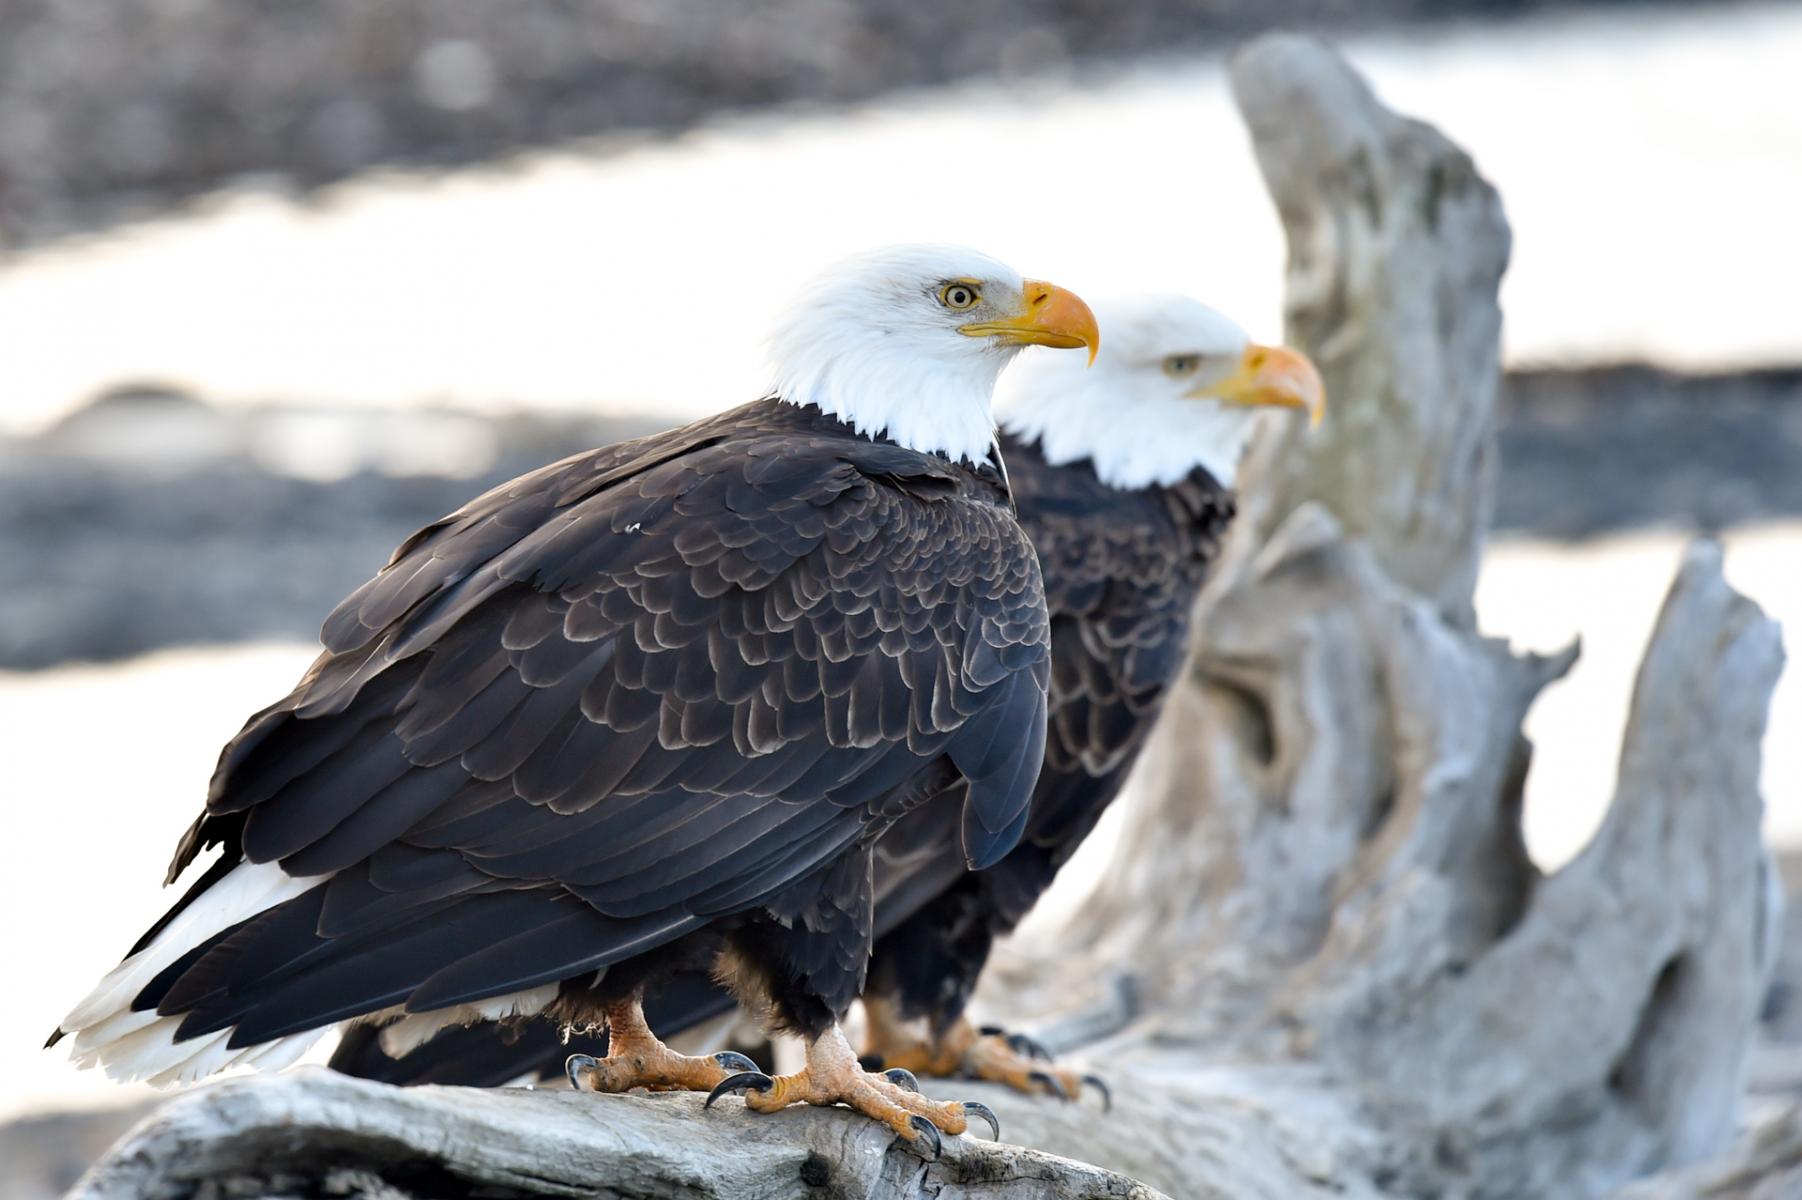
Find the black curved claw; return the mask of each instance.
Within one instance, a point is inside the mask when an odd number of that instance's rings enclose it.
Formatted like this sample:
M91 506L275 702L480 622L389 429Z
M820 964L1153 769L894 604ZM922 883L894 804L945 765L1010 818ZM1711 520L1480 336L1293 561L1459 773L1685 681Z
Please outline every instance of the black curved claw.
M1104 1113L1111 1111L1112 1105L1111 1090L1104 1080L1094 1074L1085 1074L1080 1079L1085 1086L1092 1088L1100 1094Z
M921 1157L930 1162L938 1160L942 1154L942 1137L937 1127L925 1117L916 1114L910 1115L909 1122L918 1136L908 1144L917 1151L924 1145L930 1145L930 1156L922 1153Z
M979 1102L966 1101L961 1104L967 1116L979 1117L990 1126L992 1133L992 1140L999 1141L999 1120L995 1113L987 1106Z
M1054 1076L1044 1071L1033 1071L1028 1075L1029 1080L1043 1087L1049 1092L1066 1100L1073 1099L1072 1095L1061 1081Z
M704 1104L704 1108L710 1108L717 1099L727 1094L750 1090L765 1092L774 1087L774 1079L759 1071L753 1070L739 1072L727 1078L713 1088Z
M585 1070L597 1070L600 1062L589 1054L571 1054L565 1061L565 1072L573 1091L590 1090L582 1081L580 1073Z
M918 1093L920 1089L917 1077L912 1072L902 1068L892 1068L882 1073L887 1080L909 1092Z
M977 1029L980 1036L1006 1036L1006 1030L1003 1026L991 1024L984 1024Z
M756 1063L744 1054L732 1051L722 1051L712 1055L713 1060L723 1069L742 1073L747 1072L759 1073L760 1069Z
M860 1068L868 1072L881 1072L884 1068L885 1059L882 1055L874 1054L860 1056L858 1060Z
M1015 1052L1034 1059L1049 1061L1054 1057L1046 1047L1036 1039L1026 1034L1015 1033L1006 1035L1006 1042Z

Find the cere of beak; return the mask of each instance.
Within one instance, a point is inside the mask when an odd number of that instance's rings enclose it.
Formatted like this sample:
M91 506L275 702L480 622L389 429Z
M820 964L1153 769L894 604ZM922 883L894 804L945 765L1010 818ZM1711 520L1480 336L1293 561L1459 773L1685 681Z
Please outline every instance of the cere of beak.
M1024 310L1015 317L971 323L959 327L959 332L972 337L993 337L1007 344L1044 346L1065 349L1088 347L1090 365L1094 362L1100 343L1098 323L1088 305L1076 294L1055 285L1036 280L1024 280L1023 285Z

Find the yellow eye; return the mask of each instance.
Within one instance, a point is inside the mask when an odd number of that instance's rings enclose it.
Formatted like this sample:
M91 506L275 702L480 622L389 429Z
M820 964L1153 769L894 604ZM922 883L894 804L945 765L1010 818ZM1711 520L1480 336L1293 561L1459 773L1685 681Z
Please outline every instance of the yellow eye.
M942 286L939 295L940 301L946 308L956 311L966 310L974 306L980 299L979 293L973 285L961 282L953 282Z
M1165 357L1162 364L1165 374L1174 379L1181 379L1193 375L1200 366L1201 356L1194 354L1176 354Z

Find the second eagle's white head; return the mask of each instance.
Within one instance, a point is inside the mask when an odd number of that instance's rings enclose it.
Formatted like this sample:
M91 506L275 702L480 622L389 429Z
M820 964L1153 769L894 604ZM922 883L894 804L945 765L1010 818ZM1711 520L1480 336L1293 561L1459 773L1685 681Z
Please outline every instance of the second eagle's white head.
M830 268L804 290L777 325L769 341L773 394L785 402L816 407L871 437L883 437L914 450L973 463L982 462L995 442L992 394L1004 368L1026 346L1089 350L1088 356L1062 355L1085 367L1100 344L1095 317L1081 299L1065 289L1024 277L997 259L957 246L905 245L870 252Z
M1046 460L1056 466L1089 458L1103 483L1126 490L1174 483L1201 466L1224 486L1232 487L1239 460L1257 426L1259 414L1273 407L1304 410L1317 424L1325 405L1324 386L1312 363L1298 351L1254 344L1243 329L1218 311L1185 296L1152 296L1097 305L1109 338L1093 370L1070 370L1060 355L1032 355L1022 360L1000 385L995 402L1001 426L1027 441L1037 441Z

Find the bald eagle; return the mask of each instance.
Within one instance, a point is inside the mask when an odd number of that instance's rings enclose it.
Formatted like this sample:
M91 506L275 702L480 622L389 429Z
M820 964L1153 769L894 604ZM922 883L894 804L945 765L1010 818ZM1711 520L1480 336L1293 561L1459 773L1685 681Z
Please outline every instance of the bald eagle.
M1041 579L996 454L989 398L998 375L1023 346L1097 347L1095 318L1076 296L960 248L902 246L841 265L805 292L771 338L775 385L764 399L662 435L579 455L505 484L413 536L324 622L324 651L289 695L253 717L223 751L202 814L177 847L171 882L215 846L220 855L61 1024L79 1063L158 1083L186 1081L235 1065L283 1065L340 1022L396 1021L416 1028L529 1013L610 1027L616 1057L596 1061L584 1082L607 1091L646 1085L746 1092L750 1108L845 1102L913 1140L964 1131L966 1108L930 1101L860 1068L837 1023L861 988L873 930L872 846L894 822L949 791L960 797L945 839L971 869L992 865L1019 840L1042 756L1050 656ZM681 968L720 970L809 1044L803 1071L771 1080L740 1059L679 1056L646 1029L638 1000L646 986Z
M1191 612L1231 519L1236 469L1261 413L1272 407L1302 410L1318 421L1325 392L1312 363L1292 349L1257 345L1226 316L1188 297L1156 297L1097 305L1109 339L1092 372L1071 373L1051 356L1031 356L1004 379L996 402L1019 515L1040 556L1051 623L1052 667L1046 752L1023 839L991 870L971 871L947 856L932 805L898 823L877 849L878 935L865 992L870 1056L919 1074L963 1074L1075 1096L1085 1081L1021 1051L1020 1040L973 1029L963 1012L996 938L1017 926L1117 796L1153 726L1186 654ZM907 1027L924 1019L924 1038Z
M1183 660L1191 611L1233 512L1231 486L1259 413L1275 405L1320 417L1325 393L1312 364L1294 350L1256 345L1226 316L1187 297L1150 297L1096 306L1108 338L1092 370L1073 369L1069 356L1029 354L1004 377L997 394L1002 446L1020 519L1040 554L1050 618L1052 664L1048 740L1024 838L994 868L970 872L946 839L957 797L946 796L904 818L879 842L876 857L876 947L864 998L870 1028L869 1054L915 1074L966 1074L1075 1096L1085 1080L1021 1052L1020 1040L977 1032L962 1014L994 940L1021 920L1120 790ZM388 1081L492 1084L560 1071L568 1050L604 1052L604 1046L578 1039L566 1048L553 1027L543 1023L507 1029L486 1025L444 1031L423 1047L365 1030L347 1038L332 1061L341 1070ZM676 980L649 1003L653 1026L670 1035L731 1008L731 999L699 975Z

